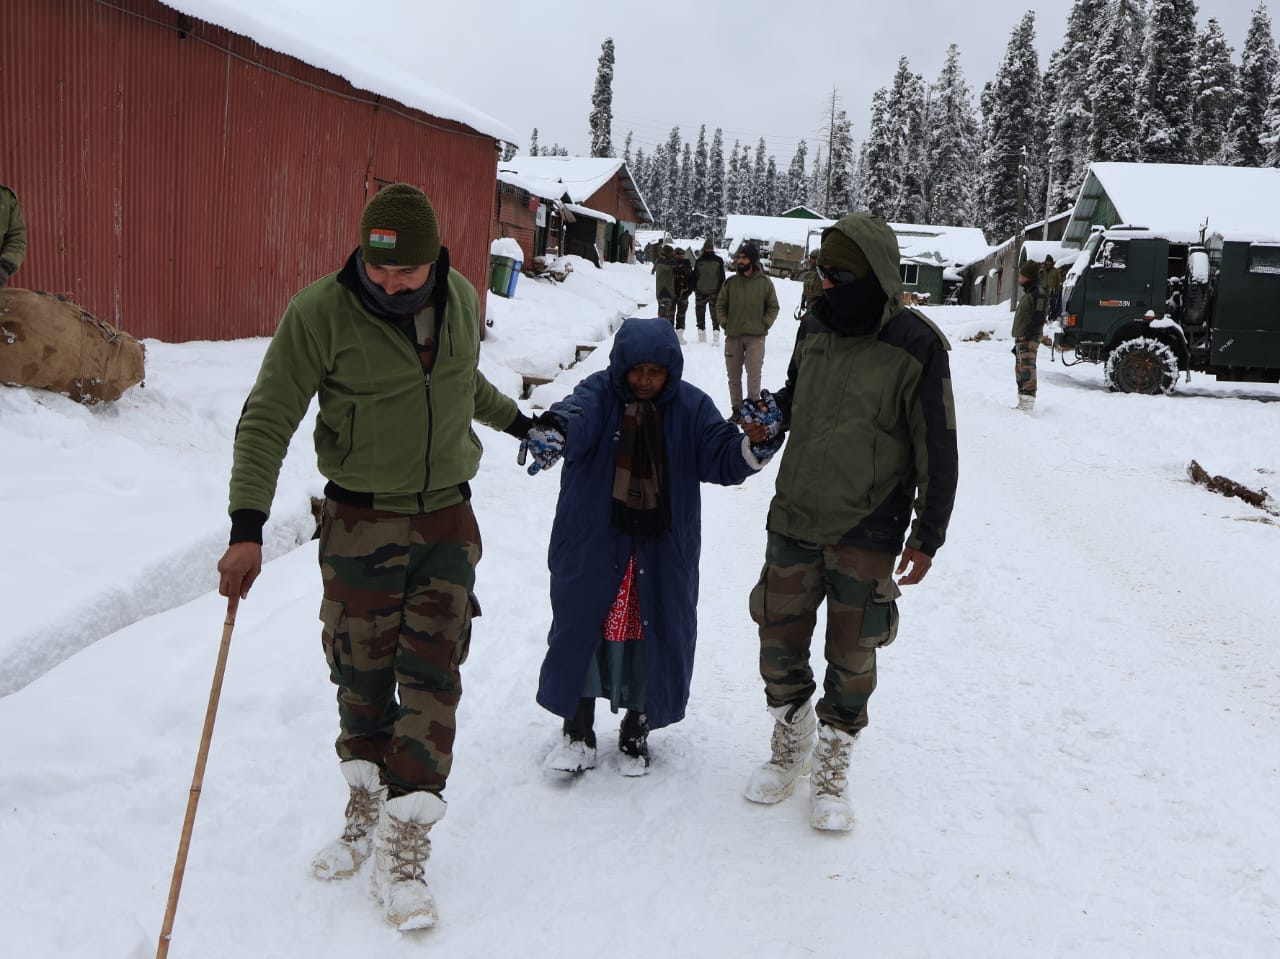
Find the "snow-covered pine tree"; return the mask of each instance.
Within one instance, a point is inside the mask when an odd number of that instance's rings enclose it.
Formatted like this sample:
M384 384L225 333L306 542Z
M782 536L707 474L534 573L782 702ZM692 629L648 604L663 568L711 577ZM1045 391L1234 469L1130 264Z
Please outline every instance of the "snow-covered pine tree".
M701 217L693 218L692 213L701 213L709 217L708 204L709 177L708 168L708 153L706 137L706 125L700 126L696 147L693 153L693 169L689 210L692 234L703 233L710 235L708 220Z
M981 183L983 192L984 230L989 240L997 243L1017 234L1039 208L1039 201L1029 195L1029 165L1039 152L1035 142L1040 98L1041 77L1034 42L1034 13L1028 12L1013 30L996 77L983 96L985 142Z
M664 214L663 224L668 230L674 232L678 222L680 198L680 168L681 140L679 126L671 128L666 144L666 168L664 178Z
M781 191L775 159L772 155L768 155L763 182L762 199L762 208L765 216L774 216L783 211L784 208L781 203Z
M875 215L890 220L895 199L895 171L892 164L893 148L893 138L887 88L879 88L872 94L870 126L868 134L862 145L860 159L864 172L861 188L861 199L866 210Z
M1049 184L1047 205L1051 215L1073 206L1091 161L1092 104L1089 97L1088 70L1097 41L1097 32L1108 5L1108 0L1075 0L1067 21L1062 45L1051 56L1049 70L1054 82L1053 98L1045 102L1044 112L1050 123L1047 169Z
M753 202L753 174L749 148L744 145L739 158L739 162L736 172L736 192L738 199L738 213L751 214L755 212Z
M594 90L592 96L592 109L589 115L589 121L592 157L614 157L614 150L611 137L612 113L612 93L613 71L615 60L613 38L606 38L602 44Z
M754 162L751 166L749 184L749 200L747 206L747 212L754 215L769 215L766 208L765 183L767 159L766 154L766 146L763 136L758 141L755 153Z
M923 222L973 227L977 223L974 189L978 168L978 142L972 95L959 62L959 47L953 43L948 48L946 60L929 98L929 116L926 129L929 158Z
M1101 24L1100 35L1088 72L1089 95L1093 110L1090 150L1092 161L1136 161L1140 159L1139 142L1140 131L1137 104L1137 70L1132 51L1141 49L1140 34L1135 35L1135 22L1130 15L1131 7L1123 0L1114 0Z
M791 161L783 184L781 204L784 210L797 206L807 205L807 179L806 170L807 142L803 139L798 142L796 150Z
M889 130L891 137L891 165L895 168L894 188L886 217L890 221L913 223L924 222L927 146L925 130L926 89L923 77L910 71L908 59L904 56L900 58L888 96Z
M1196 29L1194 0L1153 0L1148 22L1148 35L1143 66L1139 76L1139 110L1141 151L1144 162L1179 163L1195 162L1192 114L1195 100L1194 83Z
M723 138L721 128L716 128L712 139L708 163L708 187L706 211L712 219L711 231L717 241L721 239L720 231L725 227L725 162L723 152Z
M855 158L851 123L844 109L839 109L836 114L829 145L827 178L829 199L828 217L839 218L850 212L853 203Z
M516 154L518 149L515 143L505 142L502 155L502 162L509 162Z
M1233 52L1216 18L1210 18L1197 40L1194 84L1195 100L1192 115L1194 161L1204 164L1221 164L1226 162L1225 152L1229 122L1238 96L1236 68L1233 61Z
M655 219L655 225L662 226L666 221L667 211L666 207L668 156L666 142L658 144L648 162L649 171L647 199Z
M693 192L694 164L691 144L684 142L682 152L680 170L680 188L676 210L675 221L680 235L686 237L691 236L696 227L691 214L694 210L692 196Z
M531 156L539 156L538 137L538 131L536 127L532 129L530 141L529 154Z
M727 214L736 214L741 213L739 191L739 167L741 162L739 141L735 140L728 164L726 177L725 192L725 208Z
M622 159L629 169L632 167L632 153L631 148L633 135L631 131L628 131L624 143L624 149Z
M1229 125L1227 158L1229 163L1238 166L1260 167L1267 164L1269 149L1263 142L1268 109L1276 81L1276 53L1270 18L1263 2L1253 12L1243 48L1238 76L1238 97Z
M815 148L815 155L807 187L808 193L807 206L826 217L826 201L825 192L827 176L826 167L821 144Z

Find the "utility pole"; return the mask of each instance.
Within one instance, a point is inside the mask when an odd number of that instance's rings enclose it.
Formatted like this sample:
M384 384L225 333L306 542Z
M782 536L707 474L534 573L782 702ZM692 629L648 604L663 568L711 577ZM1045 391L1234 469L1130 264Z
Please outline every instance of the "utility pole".
M823 212L827 213L831 209L830 198L832 167L832 148L834 140L834 122L836 98L836 89L833 85L830 103L830 110L828 140L828 155L824 194Z

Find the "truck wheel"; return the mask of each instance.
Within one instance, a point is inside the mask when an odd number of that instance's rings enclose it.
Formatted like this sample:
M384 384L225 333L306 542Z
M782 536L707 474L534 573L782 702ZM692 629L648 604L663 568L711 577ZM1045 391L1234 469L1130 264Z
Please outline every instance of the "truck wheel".
M1172 393L1178 377L1178 362L1173 350L1166 344L1149 336L1121 342L1108 356L1104 369L1104 381L1109 390L1152 395Z

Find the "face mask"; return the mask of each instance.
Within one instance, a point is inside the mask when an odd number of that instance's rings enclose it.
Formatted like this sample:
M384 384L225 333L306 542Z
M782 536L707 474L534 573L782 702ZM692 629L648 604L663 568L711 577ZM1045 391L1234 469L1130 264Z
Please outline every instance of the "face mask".
M831 317L841 326L855 325L859 327L869 323L872 328L879 319L887 298L874 273L870 273L865 277L845 285L834 287L825 291L825 295L831 307Z

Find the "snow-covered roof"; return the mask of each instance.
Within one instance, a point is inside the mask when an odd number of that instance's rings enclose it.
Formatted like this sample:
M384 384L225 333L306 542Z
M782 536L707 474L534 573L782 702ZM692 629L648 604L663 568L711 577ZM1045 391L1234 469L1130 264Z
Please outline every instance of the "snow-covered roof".
M1081 249L1065 247L1055 241L1039 241L1027 240L1022 245L1023 259L1043 262L1046 256L1053 256L1055 267L1064 268L1074 262L1081 253Z
M809 232L814 231L813 246L818 243L817 237L823 229L833 224L835 220L786 217L777 217L737 214L731 214L726 217L725 230L728 249L735 250L740 243L748 239L763 241L770 244L779 242L797 245L808 249Z
M423 57L421 70L408 70L388 61L385 54L354 41L343 16L330 16L321 8L301 24L298 10L258 0L164 0L166 6L253 40L257 44L342 77L357 88L388 97L433 116L462 123L483 134L514 143L516 134L509 126L473 108L436 86L430 57ZM393 37L388 42L400 42Z
M1104 195L1116 209L1117 223L1127 223L1158 231L1175 229L1195 233L1207 222L1207 231L1230 235L1274 235L1280 222L1280 169L1200 165L1101 162L1090 165L1062 242L1077 248L1087 240L1096 210Z
M501 170L513 172L521 176L538 178L562 184L572 203L583 203L589 199L614 176L618 175L623 188L640 214L649 222L652 216L624 161L617 158L608 158L569 156L532 156L518 155L499 164Z
M556 201L564 199L566 192L564 186L557 181L553 181L538 177L522 176L509 170L499 169L496 180L522 189L534 196L544 199Z
M929 262L944 266L968 265L986 256L991 249L980 229L948 226L889 223L898 239L901 259L913 262ZM735 214L727 216L726 231L729 249L734 249L744 239L755 239L771 243L781 242L799 245L807 250L817 245L821 231L837 221L827 219L815 219L757 216Z
M889 223L897 237L901 258L919 262L931 262L946 266L966 266L985 257L992 248L987 242L981 230L977 228L936 225Z
M563 205L563 209L575 215L603 221L609 223L617 223L616 218L610 214L577 204L568 203Z

